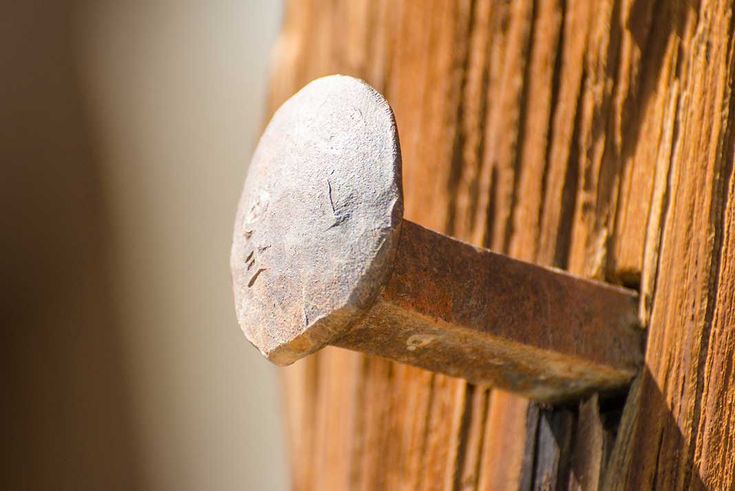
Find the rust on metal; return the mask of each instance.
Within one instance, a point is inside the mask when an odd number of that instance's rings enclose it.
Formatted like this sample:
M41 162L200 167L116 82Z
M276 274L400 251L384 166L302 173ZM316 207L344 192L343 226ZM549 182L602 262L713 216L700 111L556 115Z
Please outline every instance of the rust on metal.
M276 112L260 140L253 157L237 213L231 259L237 315L246 336L266 357L279 364L288 364L321 347L343 333L372 303L380 287L389 276L402 214L402 196L398 137L391 109L381 95L367 85L349 77L336 76L320 79L303 88Z
M636 298L628 290L576 278L565 273L532 265L463 243L404 220L392 274L368 313L334 344L387 357L414 365L506 389L537 400L552 401L593 390L610 390L627 385L641 364L641 331L636 325Z
M269 360L286 365L329 344L386 357L435 371L509 390L540 401L559 401L592 391L616 390L628 384L642 363L642 331L637 323L635 292L575 277L563 272L530 264L469 245L402 219L400 149L393 114L384 98L364 82L346 76L330 76L310 83L281 107L267 127L254 155L236 217L231 263L238 320L247 337Z

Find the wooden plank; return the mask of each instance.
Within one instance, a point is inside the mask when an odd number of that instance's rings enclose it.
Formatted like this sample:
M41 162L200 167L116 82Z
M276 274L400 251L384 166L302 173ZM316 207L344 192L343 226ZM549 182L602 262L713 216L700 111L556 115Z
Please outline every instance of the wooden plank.
M637 422L628 427L630 432L616 450L616 474L624 477L622 486L658 486L669 489L712 487L721 489L733 486L731 467L702 460L709 447L725 445L732 437L733 429L710 419L717 412L701 402L713 391L727 391L727 384L706 369L715 361L732 359L732 346L717 345L715 315L726 305L720 303L723 282L723 267L729 184L732 169L731 86L733 80L732 9L728 2L703 2L698 13L688 11L687 15L696 16L696 29L689 50L689 69L682 75L677 134L672 155L668 210L665 220L659 260L658 277L651 316L648 350L648 371L644 372L637 404L630 407L624 418ZM710 435L719 435L719 439L709 440ZM710 425L722 428L711 432Z
M360 76L383 91L395 108L404 154L408 217L422 225L522 258L641 288L641 320L648 325L647 367L630 392L618 427L616 401L583 400L577 408L544 410L519 398L408 367L354 354L323 353L288 370L285 375L295 488L484 489L528 489L544 483L592 489L636 489L729 488L735 485L735 421L732 359L735 355L732 325L735 201L732 178L732 14L730 2L614 1L517 2L432 0L366 1L305 0L289 2L282 35L276 52L271 108L316 76L338 72Z
M542 411L539 419L534 466L533 467L533 489L564 489L569 487L569 480L570 457L573 431L577 416L570 410L549 409Z
M606 431L600 412L599 402L597 394L579 404L578 418L574 436L574 441L571 458L571 466L569 478L569 487L573 489L599 489L603 469L607 457L606 453L609 442L609 436Z
M502 391L492 391L484 436L483 452L480 467L480 475L477 489L483 490L504 489L529 489L533 467L538 417L538 406L530 403L525 399Z

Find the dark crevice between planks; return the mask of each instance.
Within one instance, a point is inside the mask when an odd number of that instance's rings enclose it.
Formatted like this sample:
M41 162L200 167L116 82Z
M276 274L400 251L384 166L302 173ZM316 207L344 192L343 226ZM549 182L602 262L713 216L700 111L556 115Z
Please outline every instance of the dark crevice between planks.
M658 441L655 452L656 458L655 465L654 469L658 469L660 464L663 448L664 432L662 431L659 436ZM653 480L651 484L650 489L658 489L658 485L657 481L658 473L653 473Z
M463 168L465 144L466 140L465 129L462 123L465 118L465 110L470 60L472 48L471 43L467 42L460 65L457 69L460 74L459 91L459 97L454 124L455 129L450 168L447 185L447 193L449 197L449 210L445 227L446 232L450 235L454 235L457 209L458 190ZM475 28L477 0L470 0L470 12L468 22L467 39L471 39Z
M411 449L411 451L415 451L419 453L420 458L419 465L419 469L423 469L426 468L426 461L428 457L427 451L431 427L430 423L432 416L431 412L433 407L433 402L436 395L436 383L437 375L433 372L430 377L430 381L428 385L428 396L426 404L426 416L423 423L423 428L420 445L418 449ZM421 484L420 476L416 476L418 480L417 484Z
M506 232L512 221L512 214L516 199L515 182L517 178L514 166L519 142L518 135L522 123L521 114L526 80L521 76L522 85L517 89L518 80L516 70L523 74L527 71L529 49L532 29L524 21L531 25L533 21L531 9L526 13L523 8L526 4L533 5L532 1L503 4L495 24L507 44L501 60L493 60L499 65L497 87L490 87L487 97L496 96L484 125L492 132L487 135L486 150L482 156L478 200L479 219L474 222L485 230L477 230L480 244L498 251L506 251ZM508 105L519 110L515 115ZM482 191L487 192L487 197L483 199ZM502 117L511 115L510 121ZM490 94L495 89L498 94Z
M472 413L472 406L471 401L476 389L472 384L467 384L463 399L464 406L459 431L457 455L453 467L453 489L460 490L464 487L462 470L465 462L465 456L467 447L466 443L469 436L469 430Z
M488 189L489 197L486 215L486 228L481 245L484 247L490 247L494 240L494 223L496 214L497 202L497 195L498 173L497 168L493 166L490 173L490 184Z
M617 437L626 403L630 396L632 385L629 390L604 398L600 398L599 403L599 410L603 427L607 435L610 437L607 442L609 446L606 450L605 454L609 456L614 442Z
M485 431L485 422L489 407L489 393L488 388L467 384L464 396L464 407L459 430L458 449L454 467L452 486L454 490L476 489L478 482L483 440L482 436ZM477 441L477 448L470 449L468 444L470 437L475 437ZM474 429L478 434L471 435L473 419L481 423ZM474 403L476 398L481 398L483 402L479 408L479 415ZM474 451L474 462L467 460L467 450ZM471 469L467 469L468 464L472 465Z
M526 120L529 114L528 102L529 80L532 66L531 65L533 45L538 14L536 1L531 2L530 23L525 41L525 45L521 56L525 61L523 68L523 76L522 87L519 93L519 110L515 135L514 155L512 165L513 170L512 185L510 195L509 212L502 242L502 251L508 253L512 236L514 231L514 216L517 206L520 179L523 163L523 142L525 134Z
M562 48L565 42L565 27L567 12L567 4L566 0L560 0L560 11L561 15L557 45L557 51L551 85L551 98L550 103L551 109L548 116L546 147L544 153L545 164L541 178L541 188L540 193L541 197L538 208L536 221L539 225L536 231L536 235L535 239L538 244L541 238L540 236L543 222L543 209L548 190L549 166L553 145L555 130L555 110L558 105L561 86L561 76L563 63ZM578 114L575 118L575 128L578 121Z
M477 146L474 152L473 163L476 167L471 171L479 176L481 171L482 159L485 154L486 140L486 134L484 130L488 115L488 96L490 85L490 71L493 60L488 56L481 69L479 97L477 101L478 107L478 121L483 122L477 130ZM476 178L471 181L466 191L468 195L467 199L469 206L464 212L473 222L478 213L480 180ZM482 8L481 0L474 0L473 19L472 29L478 28L476 24L478 16L478 9ZM486 36L485 45L481 48L485 52L490 52L493 38L491 33ZM452 210L453 228L456 224L458 211L456 207ZM462 173L467 172L466 165L462 165L458 179L461 179ZM488 15L491 20L496 15L490 7L485 7L490 10ZM457 195L452 198L457 200ZM467 232L472 233L471 229Z
M576 411L567 409L541 409L538 426L536 450L532 489L569 489L571 455L575 429L578 418Z
M660 226L656 233L655 239L646 234L646 242L652 240L656 240L656 248L655 269L650 294L644 299L645 305L643 307L648 314L653 311L658 281L658 271L660 271L662 257L660 251L663 244L663 239L670 207L671 203L672 175L671 170L675 154L673 150L676 146L679 139L679 132L680 128L679 119L679 97L677 97L674 121L674 126L672 130L672 149L666 169L667 174L666 179L666 184L662 198L662 205L660 213ZM643 325L646 329L646 341L650 333L649 325Z
M531 403L528 407L526 417L526 429L523 460L522 463L521 473L520 490L525 491L530 491L533 487L535 472L538 435L539 422L540 418L540 408L538 404Z
M582 109L583 90L578 95L572 136L570 144L571 148L569 155L563 187L561 213L559 218L558 229L554 251L554 256L553 266L563 269L567 269L571 245L573 220L576 204L579 175L579 169L577 164L579 157L579 135ZM584 84L584 73L580 84Z

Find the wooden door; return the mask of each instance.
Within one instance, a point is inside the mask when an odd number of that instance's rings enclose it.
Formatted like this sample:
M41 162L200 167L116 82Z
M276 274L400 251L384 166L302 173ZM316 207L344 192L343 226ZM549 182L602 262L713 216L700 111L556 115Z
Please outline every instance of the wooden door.
M640 316L648 332L645 368L628 393L612 398L591 397L568 407L544 407L498 391L380 359L337 349L325 350L284 370L294 487L299 490L350 489L633 489L732 488L735 484L735 331L735 192L732 174L733 5L723 0L289 0L275 55L270 106L272 110L307 82L324 74L343 73L363 78L384 94L395 109L403 151L406 217L422 225L522 259L637 289L641 295Z

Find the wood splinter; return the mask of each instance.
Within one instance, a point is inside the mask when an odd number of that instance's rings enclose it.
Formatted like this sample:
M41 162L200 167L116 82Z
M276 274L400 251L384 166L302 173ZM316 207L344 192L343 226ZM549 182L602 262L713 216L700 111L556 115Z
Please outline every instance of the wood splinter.
M621 389L631 381L642 363L643 330L637 324L637 301L635 292L520 261L460 242L403 219L400 145L392 111L383 97L364 82L345 76L329 76L308 84L275 113L255 151L238 209L231 258L237 317L246 336L269 360L285 366L329 344L376 355L515 392L539 401L558 402L590 392Z

